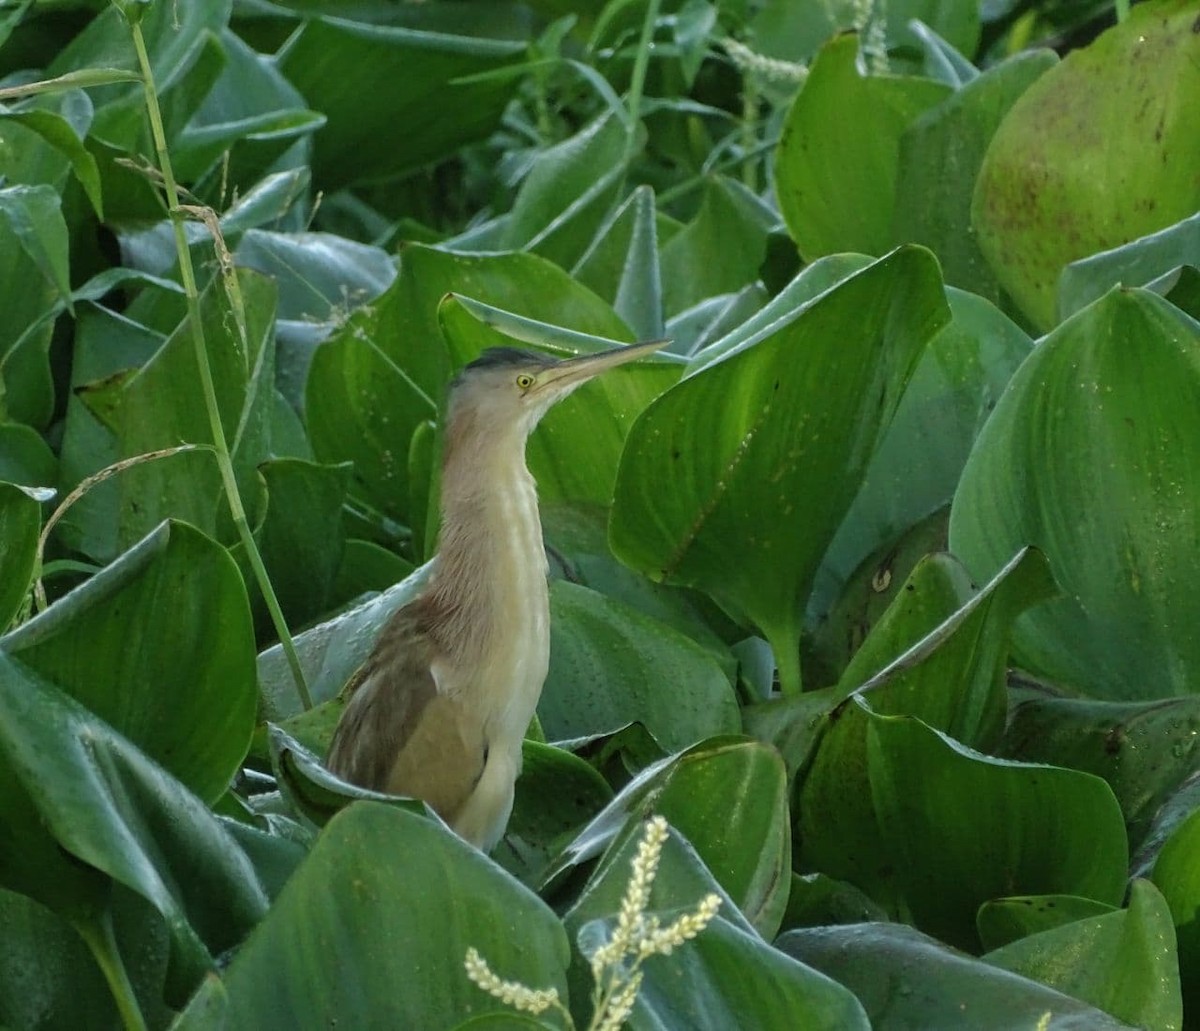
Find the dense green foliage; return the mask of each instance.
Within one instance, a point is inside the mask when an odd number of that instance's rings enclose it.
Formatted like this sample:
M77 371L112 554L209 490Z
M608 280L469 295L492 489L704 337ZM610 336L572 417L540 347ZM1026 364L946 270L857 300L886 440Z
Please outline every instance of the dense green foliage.
M468 980L462 960L473 946L501 977L558 991L586 1026L591 956L619 909L643 820L658 812L671 824L649 905L666 920L715 891L720 912L695 940L647 961L632 1028L1200 1028L1200 2L704 0L336 2L332 0L25 0L0 5L0 1026L13 1029L562 1027L559 1015L517 1016ZM594 382L550 413L529 444L552 567L552 661L506 837L491 858L462 843L419 804L353 790L321 767L344 685L387 614L415 594L437 542L440 409L451 374L491 345L516 341L560 355L661 336L666 351Z

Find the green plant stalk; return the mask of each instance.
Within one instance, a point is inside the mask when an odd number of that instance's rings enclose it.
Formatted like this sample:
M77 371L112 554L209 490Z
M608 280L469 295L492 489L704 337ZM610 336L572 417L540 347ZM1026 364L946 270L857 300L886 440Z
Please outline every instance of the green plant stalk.
M147 1027L136 998L135 992L117 946L109 912L105 911L93 919L82 919L72 922L84 940L104 975L126 1031L146 1031Z
M776 664L781 694L785 697L796 697L802 693L802 674L800 660L800 646L799 635L792 626L782 628L762 628L771 646Z
M141 71L144 94L157 156L163 179L180 265L197 363L219 469L232 518L289 664L302 706L307 711L313 703L291 636L248 522L236 481L230 453L220 418L200 315L199 296L179 208L179 196L171 165L151 67L140 24L131 20L129 24Z
M1129 0L1116 0L1115 6L1116 10L1116 15L1118 23L1124 22L1128 19L1130 11L1130 4Z
M650 0L647 7L631 79L628 104L630 118L626 142L624 164L627 169L633 157L636 147L640 110L653 35L659 12L660 0Z

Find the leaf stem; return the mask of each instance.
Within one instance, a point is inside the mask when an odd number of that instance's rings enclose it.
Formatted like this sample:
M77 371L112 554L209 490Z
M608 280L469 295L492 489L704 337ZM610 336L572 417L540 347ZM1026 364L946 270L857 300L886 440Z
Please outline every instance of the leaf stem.
M643 24L632 74L628 100L629 122L626 141L624 165L627 169L637 147L637 131L639 123L641 100L643 95L650 50L653 45L654 28L657 22L660 4L660 0L649 0Z
M151 66L140 25L136 19L128 19L141 73L146 106L175 238L197 365L215 449L216 458L233 521L288 661L302 707L306 710L312 708L312 699L287 625L248 522L237 484L231 456L220 417L201 318L198 290L184 229L178 191L171 164ZM231 300L237 314L239 298Z
M798 633L790 627L781 630L774 628L768 630L763 627L774 654L779 680L781 693L785 697L795 697L802 693L802 679L800 659L800 646Z
M106 910L94 917L73 921L75 927L87 945L105 977L126 1031L147 1031L147 1026L138 1004L134 989L116 943L110 915Z

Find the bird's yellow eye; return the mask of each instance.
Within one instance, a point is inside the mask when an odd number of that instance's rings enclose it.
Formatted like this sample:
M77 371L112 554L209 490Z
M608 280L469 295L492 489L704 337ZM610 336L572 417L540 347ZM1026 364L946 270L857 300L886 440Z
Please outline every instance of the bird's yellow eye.
M522 390L527 390L533 385L535 381L533 376L523 372L516 377L516 385Z

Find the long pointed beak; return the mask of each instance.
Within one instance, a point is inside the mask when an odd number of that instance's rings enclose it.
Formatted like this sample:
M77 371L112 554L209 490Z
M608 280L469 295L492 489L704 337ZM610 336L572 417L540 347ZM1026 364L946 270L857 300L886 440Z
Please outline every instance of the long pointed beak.
M664 339L620 347L594 354L583 355L563 360L541 374L538 392L544 391L557 395L565 394L575 387L600 374L618 366L652 354L667 345L669 341Z

